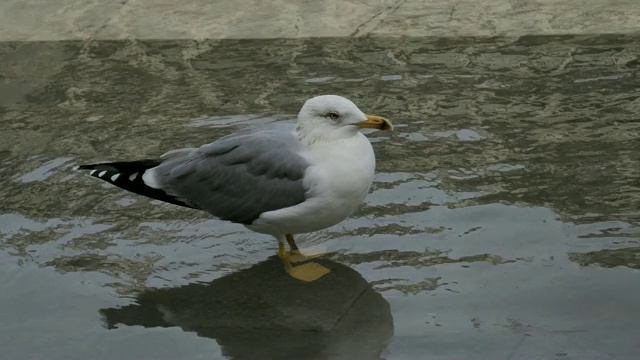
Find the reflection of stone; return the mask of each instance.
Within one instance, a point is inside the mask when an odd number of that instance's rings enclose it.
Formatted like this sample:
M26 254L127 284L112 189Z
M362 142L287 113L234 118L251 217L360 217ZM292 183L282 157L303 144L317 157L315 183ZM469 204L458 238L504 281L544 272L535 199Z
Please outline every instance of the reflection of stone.
M569 253L569 257L570 261L577 263L582 266L590 266L588 265L598 266L606 268L611 268L619 266L624 266L636 269L640 269L640 247L631 247L633 248L611 249L600 250L584 253Z
M224 354L233 358L305 358L321 359L339 356L362 359L378 359L393 334L393 322L389 305L380 294L376 293L360 274L348 267L329 260L315 259L332 272L313 283L301 282L283 274L281 262L274 256L267 261L208 283L189 284L183 287L148 290L138 295L137 303L120 308L101 309L108 327L113 329L117 324L138 325L149 327L168 327L177 326L202 336L216 339L222 348Z

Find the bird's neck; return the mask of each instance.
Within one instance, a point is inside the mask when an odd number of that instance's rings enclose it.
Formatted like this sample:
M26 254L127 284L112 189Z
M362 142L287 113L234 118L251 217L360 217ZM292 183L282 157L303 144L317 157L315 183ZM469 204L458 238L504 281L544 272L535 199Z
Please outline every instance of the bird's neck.
M305 126L305 124L298 124L296 128L296 134L299 140L310 147L315 143L337 142L353 138L358 134L358 128L354 126L343 126L339 127L331 126Z

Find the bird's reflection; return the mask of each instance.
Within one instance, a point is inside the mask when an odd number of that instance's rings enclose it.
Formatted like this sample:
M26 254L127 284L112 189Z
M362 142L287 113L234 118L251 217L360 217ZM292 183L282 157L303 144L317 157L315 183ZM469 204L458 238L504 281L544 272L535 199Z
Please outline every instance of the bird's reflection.
M109 328L114 328L119 324L149 327L169 327L176 326L204 337L214 338L222 348L223 354L233 359L261 358L326 359L342 358L379 359L393 333L393 322L389 303L379 294L353 269L335 262L323 259L315 259L332 272L314 283L303 282L282 274L282 264L275 256L250 268L215 280L209 283L198 283L175 288L148 290L138 295L136 303L120 308L110 308L100 310Z

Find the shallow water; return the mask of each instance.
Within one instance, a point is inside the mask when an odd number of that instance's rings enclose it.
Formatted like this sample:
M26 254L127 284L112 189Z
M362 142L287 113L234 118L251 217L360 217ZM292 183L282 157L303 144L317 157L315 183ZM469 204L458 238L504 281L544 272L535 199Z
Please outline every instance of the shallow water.
M634 358L640 350L640 281L640 114L639 37L594 35L578 37L246 40L238 41L113 41L0 43L0 110L2 129L0 176L0 337L3 358L242 358L259 354L316 358L517 358L574 359ZM349 266L383 301L359 309L365 319L394 319L359 327L351 336L324 334L296 337L283 330L266 339L263 325L275 319L247 320L245 327L260 334L200 332L191 319L207 322L208 296L200 296L182 305L184 323L164 313L163 322L141 309L126 323L110 324L110 315L139 303L134 296L165 288L176 290L161 298L170 303L204 283L213 294L223 280L240 273L244 280L226 290L240 292L255 288L259 264L276 254L275 240L199 212L145 199L112 187L71 169L85 162L153 157L175 147L197 146L252 123L291 120L306 97L332 92L352 99L363 111L393 119L397 131L369 134L379 161L375 186L357 214L332 229L298 236L300 247L328 253L324 260ZM309 327L322 315L317 305L342 293L317 292L302 303ZM366 326L380 326L373 336L357 334ZM217 299L233 313L243 304Z

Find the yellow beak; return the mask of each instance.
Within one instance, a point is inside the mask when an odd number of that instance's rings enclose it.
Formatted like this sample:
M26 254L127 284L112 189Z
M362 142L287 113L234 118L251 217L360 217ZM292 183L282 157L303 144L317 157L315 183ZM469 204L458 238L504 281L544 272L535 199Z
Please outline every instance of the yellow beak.
M371 128L381 130L393 130L392 123L387 119L382 117L370 115L365 115L367 120L356 123L354 125L364 128Z

